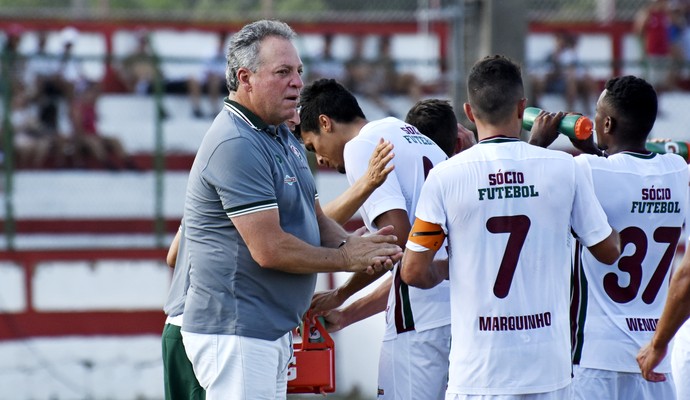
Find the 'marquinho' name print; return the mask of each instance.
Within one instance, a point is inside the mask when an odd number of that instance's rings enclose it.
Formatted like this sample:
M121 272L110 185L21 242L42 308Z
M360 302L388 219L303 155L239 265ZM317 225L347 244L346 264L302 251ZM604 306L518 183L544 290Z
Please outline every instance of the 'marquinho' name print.
M650 188L641 188L641 201L632 201L630 213L681 213L678 201L672 201L672 193L670 188L656 188L653 186Z
M539 193L535 189L534 185L529 185L525 184L525 178L523 173L519 171L504 171L499 170L498 172L489 174L487 178L489 186L478 189L479 200L489 200L515 198L539 197Z
M528 330L550 327L552 322L551 312L547 312L530 315L506 316L479 316L479 331L505 331Z

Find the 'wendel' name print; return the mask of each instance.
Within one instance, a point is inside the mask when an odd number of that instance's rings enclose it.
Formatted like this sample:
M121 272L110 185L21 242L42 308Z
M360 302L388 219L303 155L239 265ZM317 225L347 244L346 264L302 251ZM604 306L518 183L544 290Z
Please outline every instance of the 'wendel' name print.
M672 197L670 188L652 188L643 188L641 191L641 201L633 201L630 212L633 213L680 213L679 201L670 201Z
M489 187L478 189L479 200L489 200L511 198L539 197L539 193L535 189L534 185L525 185L524 173L517 171L511 171L501 172L500 170L496 173L488 174Z

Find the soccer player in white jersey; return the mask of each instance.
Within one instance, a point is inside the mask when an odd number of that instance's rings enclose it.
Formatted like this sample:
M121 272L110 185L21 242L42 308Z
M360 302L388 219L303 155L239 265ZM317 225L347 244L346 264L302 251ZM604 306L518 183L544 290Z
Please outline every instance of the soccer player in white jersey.
M580 248L574 259L574 287L571 310L573 331L574 397L581 400L597 398L644 399L672 399L675 395L671 378L664 383L651 383L644 380L635 358L640 348L651 339L667 297L671 266L684 224L688 199L688 167L684 159L676 154L656 154L646 150L645 144L657 116L657 96L653 87L643 79L633 76L622 76L607 80L596 106L595 126L599 148L606 149L606 154L596 150L591 137L586 143L575 143L586 150L593 149L596 154L582 154L575 158L580 168L593 181L594 189L612 227L620 232L622 255L611 268L598 262L591 253ZM558 134L554 129L545 132L538 123L532 134L531 142L541 145L549 145ZM671 375L670 362L663 362L657 371Z
M520 142L522 116L526 105L520 67L505 57L499 55L485 58L474 65L468 77L468 101L463 110L477 128L480 143L433 168L423 186L402 264L402 279L410 285L429 289L449 278L451 289L452 340L447 400L468 399L569 399L571 377L569 315L571 229L604 263L613 263L619 255L618 234L606 223L606 217L594 194L592 186L570 155ZM447 236L449 263L432 262ZM554 117L542 116L551 123L558 123Z
M447 158L446 153L434 142L411 125L392 117L368 122L354 95L333 79L321 79L305 87L300 94L301 138L306 148L316 153L318 163L345 173L351 184L365 173L368 156L381 138L393 144L395 155L395 167L383 184L370 195L361 208L363 220L370 230L377 226L392 225L400 245L404 245L410 228L422 183L431 168ZM379 363L378 399L443 399L447 382L448 356L450 345L450 330L449 295L447 283L430 292L409 287L400 280L398 268L394 268L391 279L382 283L363 303L359 303L351 318L358 320L386 309L386 325ZM339 307L349 296L373 280L368 274L355 274L345 285L320 297L316 296L312 304L314 310L324 311ZM457 128L452 132L457 136Z

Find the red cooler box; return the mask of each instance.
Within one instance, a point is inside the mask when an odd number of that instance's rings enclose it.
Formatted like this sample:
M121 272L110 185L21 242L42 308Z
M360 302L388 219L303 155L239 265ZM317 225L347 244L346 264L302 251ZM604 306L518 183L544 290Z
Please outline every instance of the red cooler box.
M311 318L305 318L300 328L295 330L294 339L294 356L290 363L288 371L288 393L308 393L323 394L335 392L335 355L334 342L323 325L321 318L316 318L316 323L312 324Z

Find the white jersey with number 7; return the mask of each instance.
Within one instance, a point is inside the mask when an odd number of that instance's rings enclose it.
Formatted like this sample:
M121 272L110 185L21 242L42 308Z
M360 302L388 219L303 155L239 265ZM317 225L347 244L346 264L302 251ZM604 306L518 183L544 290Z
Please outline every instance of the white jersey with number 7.
M517 394L547 392L568 386L571 378L569 319L569 298L571 269L572 229L587 247L599 243L610 235L611 229L593 191L592 184L578 168L572 156L565 153L536 147L514 138L498 136L490 138L438 165L431 171L423 187L416 213L418 219L441 226L448 236L450 265L452 337L448 393L473 394ZM415 246L408 241L408 249L415 250Z

